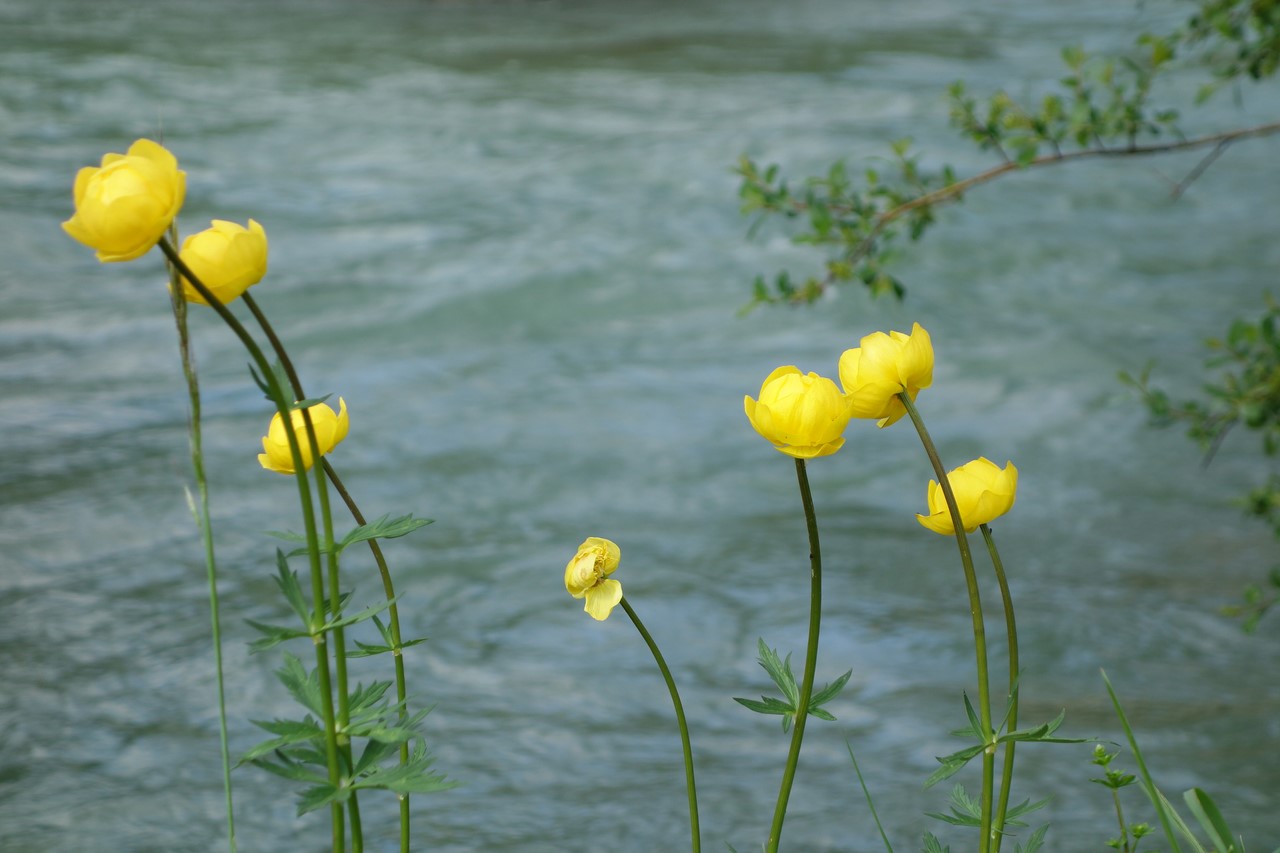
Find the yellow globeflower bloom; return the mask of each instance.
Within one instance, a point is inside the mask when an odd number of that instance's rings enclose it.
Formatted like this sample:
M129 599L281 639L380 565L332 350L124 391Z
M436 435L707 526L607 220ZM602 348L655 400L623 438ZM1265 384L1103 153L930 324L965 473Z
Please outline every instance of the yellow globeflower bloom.
M839 375L846 394L850 397L853 418L877 419L879 427L883 428L894 423L906 414L906 409L897 395L905 390L913 402L920 390L930 386L933 378L934 354L929 334L916 322L910 334L893 331L888 334L877 332L862 338L859 347L845 351L839 359Z
M223 305L232 302L251 286L259 282L266 273L268 245L265 231L259 223L250 219L247 228L236 223L222 220L213 220L210 228L186 238L179 254L194 274ZM184 293L187 300L201 304L209 304L184 277Z
M618 545L608 539L589 537L580 545L574 558L568 562L565 573L565 586L571 596L578 599L585 598L584 611L598 621L605 620L622 599L622 585L618 581L606 578L619 567L620 551Z
M349 423L345 402L340 398L340 410L337 414L327 405L319 403L306 408L310 412L320 454L325 455L332 451L347 435ZM294 474L295 470L283 419L278 411L273 417L267 434L263 439L264 453L257 455L262 468L284 474ZM302 410L293 410L291 414L292 427L297 437L305 470L310 470L313 462Z
M102 159L102 167L84 167L77 173L73 193L76 211L73 217L62 224L63 229L75 239L96 250L98 259L103 262L128 261L142 256L158 242L181 208L185 197L186 173L177 169L177 159L167 150L149 139L140 139L133 143L126 154L108 153Z
M832 380L811 372L805 375L796 366L784 366L776 369L764 380L758 400L744 396L744 410L753 427L782 453L798 458L807 459L833 454L844 445L843 432L850 418L849 402Z
M983 456L949 472L947 478L951 485L966 532L972 532L980 525L987 523L1009 511L1015 502L1018 474L1016 467L1009 461L1003 470ZM954 526L941 486L931 479L928 490L929 516L917 514L918 521L927 528L942 535L954 535Z

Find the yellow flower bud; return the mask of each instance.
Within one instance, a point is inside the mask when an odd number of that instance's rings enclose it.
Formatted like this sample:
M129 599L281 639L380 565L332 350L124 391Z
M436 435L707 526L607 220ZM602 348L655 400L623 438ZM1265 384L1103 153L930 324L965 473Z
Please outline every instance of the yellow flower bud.
M618 581L606 578L618 568L620 560L620 549L613 541L596 537L589 537L580 545L576 554L568 563L565 573L565 586L571 596L578 599L585 599L584 610L599 622L605 620L622 599L622 585Z
M987 523L1009 511L1015 502L1018 473L1016 467L1009 461L1003 470L983 456L949 472L947 478L951 486L966 532L972 532L980 525ZM942 535L954 535L954 526L942 489L936 481L931 480L928 489L929 516L917 514L918 521L927 528Z
M758 401L744 396L744 410L753 427L782 453L798 458L807 459L833 454L844 445L843 432L850 418L849 402L832 380L811 372L806 375L793 365L776 368L762 384Z
M337 414L327 405L319 403L307 408L310 413L320 454L329 454L346 436L350 425L344 400L339 398L340 410ZM258 460L264 469L284 474L294 474L295 470L283 419L278 411L273 417L267 434L263 439L264 453L258 455ZM302 410L293 410L291 414L291 422L298 441L305 471L312 467L313 461Z
M185 201L186 173L178 170L176 158L167 150L151 140L138 139L125 155L110 153L103 156L101 167L84 167L77 174L73 191L76 213L61 226L71 237L96 250L100 262L128 261L142 256L158 242Z
M905 391L913 402L921 390L930 386L933 378L934 354L929 334L916 322L909 335L894 331L888 334L877 332L862 338L859 347L845 351L839 361L839 375L845 392L850 398L853 418L877 419L880 428L893 424L906 414L906 409L897 395Z
M223 305L232 302L251 286L259 282L266 273L268 246L264 228L251 218L247 228L236 223L222 220L213 220L210 228L186 238L179 255L195 275ZM209 304L184 277L183 282L185 298L189 301L201 304Z

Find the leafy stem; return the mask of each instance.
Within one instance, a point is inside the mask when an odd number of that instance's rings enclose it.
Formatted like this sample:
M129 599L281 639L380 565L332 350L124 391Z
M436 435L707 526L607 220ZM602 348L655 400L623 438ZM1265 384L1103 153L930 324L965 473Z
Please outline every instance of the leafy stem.
M982 749L981 833L979 848L980 853L987 853L991 849L992 819L992 801L994 781L994 751L996 746L992 726L988 664L984 619L976 574L964 526L947 473L918 411L908 393L904 391L898 395L914 425L932 465L950 513L963 568L969 600L976 658L979 701L978 733L984 745Z

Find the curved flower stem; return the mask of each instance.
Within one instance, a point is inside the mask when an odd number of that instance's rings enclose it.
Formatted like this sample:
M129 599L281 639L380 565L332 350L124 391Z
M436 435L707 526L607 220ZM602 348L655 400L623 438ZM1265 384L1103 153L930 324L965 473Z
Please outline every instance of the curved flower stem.
M292 413L287 391L279 386L274 373L261 348L231 311L205 286L182 259L167 238L162 237L158 244L168 260L218 314L244 345L270 392L279 414L286 423L291 422ZM341 778L328 656L328 646L323 631L311 635L316 649L317 671L320 682L325 741L326 762L330 783L337 788ZM322 623L324 619L324 580L321 567L319 541L309 484L307 476L295 476L302 513L310 567L314 618ZM344 816L340 802L331 806L332 843L335 853L342 853L345 846ZM295 471L304 471L301 450L294 429L285 429Z
M342 615L338 610L341 594L339 555L334 545L333 526L325 468L317 465L314 472L323 526L323 550L328 556L328 592L334 621ZM344 628L338 626L332 630L334 641L334 662L337 685L337 707L338 746L344 757L348 768L354 768L354 759L348 731L350 720L348 679ZM300 380L282 343L255 300L247 292L241 295L244 302L254 316L271 345L290 382L296 400L306 400ZM352 790L347 800L350 817L353 853L363 853L362 827L357 792ZM323 461L309 409L303 408L302 415L310 446L311 459Z
M944 495L952 520L965 578L970 607L975 650L978 685L980 723L983 729L981 736L988 745L983 751L979 853L990 853L994 778L994 734L992 726L988 664L984 618L977 579L967 538L956 500L946 471L917 409L907 393L902 391L898 396L915 426Z
M394 602L395 592L388 565L381 549L376 540L369 539L368 544L379 569L385 596L391 603L388 609L395 673L399 717L403 721L407 716L407 692L398 607ZM329 479L358 525L365 525L367 521L335 470L326 458L322 458L321 462ZM410 815L408 794L398 794L400 814L400 853L410 853ZM408 743L400 745L400 764L408 764L410 753Z
M1017 629L1012 599L1003 565L991 531L987 523L980 526L991 559L1000 590L1005 618L1008 646L1009 685L1008 690L1008 708L1005 725L1006 732L1017 730L1019 693L1019 659ZM1015 740L1006 741L1000 787L992 830L992 850L998 853L1004 835L1003 828L1011 791L1014 763Z
M685 770L690 819L692 853L700 853L700 833L692 752L689 732L681 701L675 683L667 665L657 645L624 595L620 601L621 605L650 649L667 685L673 704L681 737Z
M767 853L777 853L791 790L798 763L813 687L820 629L821 599L821 557L817 522L804 459L796 458L795 462L799 488L806 520L810 551L811 591L808 638L805 661L793 725L792 737L766 847Z
M201 421L201 402L197 372L191 353L186 300L176 271L170 264L171 303L177 329L181 362L188 390L190 412L189 431L190 452L198 499L191 507L200 531L204 552L209 594L213 647L215 661L220 747L225 797L226 818L230 852L236 853L237 846L235 829L225 695L217 572L209 504L209 494L203 459Z

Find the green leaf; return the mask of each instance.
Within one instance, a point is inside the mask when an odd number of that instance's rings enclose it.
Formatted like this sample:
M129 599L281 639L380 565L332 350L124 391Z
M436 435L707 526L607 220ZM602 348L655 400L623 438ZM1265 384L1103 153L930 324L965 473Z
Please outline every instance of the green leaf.
M321 691L318 673L308 672L297 657L286 653L284 666L276 672L279 679L296 701L308 709L318 718L323 719Z
M288 640L311 636L309 632L287 627L270 625L265 623L261 623L254 620L247 619L244 621L267 636L249 643L250 651L254 653L266 650Z
M923 786L926 790L941 781L953 775L961 769L974 757L983 751L984 745L978 744L959 751L948 756L935 758L942 766L927 779Z
M415 518L410 514L392 519L389 514L358 527L349 533L335 546L339 552L354 543L376 539L398 538L429 524L434 523L432 519Z
M780 659L776 651L767 647L762 638L758 640L759 663L766 671L794 708L799 702L799 689L790 666L791 654L784 659Z
M1193 814L1219 853L1240 853L1232 840L1234 836L1220 812L1208 794L1199 788L1192 788L1184 793L1184 799Z
M939 840L931 833L926 831L924 835L924 840L923 853L950 853L950 846L943 846Z
M824 704L834 698L843 690L851 676L852 670L850 669L834 681L825 686L819 691L813 694L810 701L810 712L812 713L816 707Z
M275 579L277 584L295 612L299 617L303 624L309 627L312 621L312 615L307 605L296 574L288 569L286 556L281 550L276 549L278 574Z
M1017 843L1015 846L1015 853L1037 853L1043 845L1044 838L1049 828L1049 823L1037 828L1027 840L1026 844Z
M302 721L275 720L271 721L251 721L256 725L278 736L253 747L242 756L238 763L254 762L261 757L270 753L274 753L284 747L299 743L303 743L324 737L324 731L315 720L309 717Z
M317 633L325 632L335 629L371 619L373 615L386 609L398 600L398 596L367 608L356 613L327 622L318 629Z

